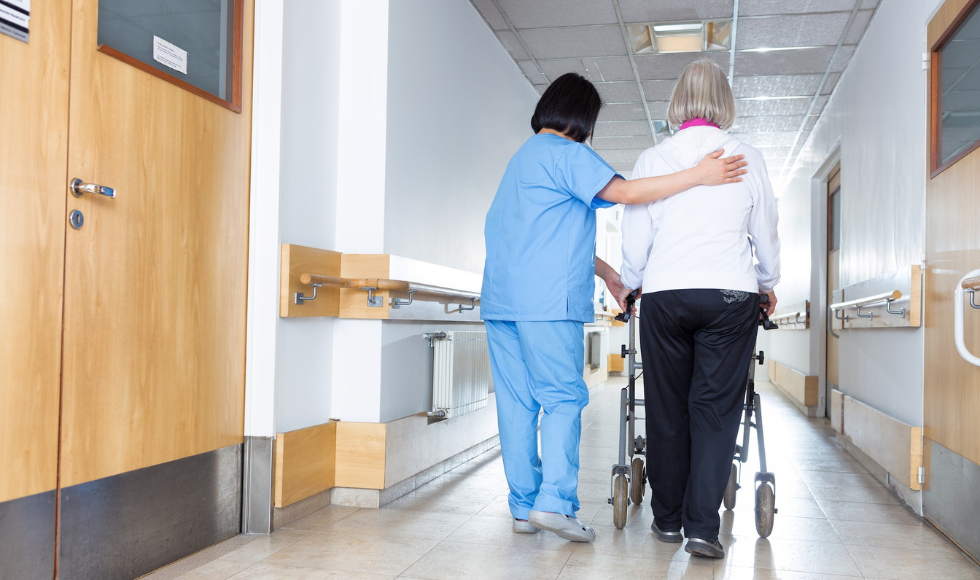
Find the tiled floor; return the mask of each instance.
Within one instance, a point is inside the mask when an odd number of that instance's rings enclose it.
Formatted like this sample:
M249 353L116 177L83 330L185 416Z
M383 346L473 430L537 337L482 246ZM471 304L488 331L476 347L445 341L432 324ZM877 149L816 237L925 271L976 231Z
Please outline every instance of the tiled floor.
M468 578L491 579L578 579L839 580L847 578L916 579L980 579L980 570L941 535L923 523L834 443L833 433L822 420L807 420L769 385L762 385L770 468L777 476L777 514L772 537L760 540L755 531L749 485L739 493L736 510L722 513L722 540L728 556L721 562L689 557L680 544L662 544L651 535L649 507L633 506L626 529L616 530L612 524L612 508L607 503L610 468L616 456L619 390L624 380L616 379L592 391L592 402L585 412L580 474L581 519L596 527L598 537L594 544L573 544L546 532L530 535L513 535L499 450L490 451L380 510L330 506L267 537L257 537L202 566L170 578L209 580L289 580L413 578L430 580ZM743 473L743 484L750 484L757 467L750 462ZM165 577L166 568L153 576ZM751 454L757 458L754 440Z

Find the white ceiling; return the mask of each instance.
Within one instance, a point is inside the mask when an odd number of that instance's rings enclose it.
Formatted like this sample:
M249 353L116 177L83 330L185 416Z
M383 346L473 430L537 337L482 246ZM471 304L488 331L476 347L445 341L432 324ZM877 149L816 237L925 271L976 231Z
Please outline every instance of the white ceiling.
M880 0L471 0L539 93L561 74L574 71L593 81L605 102L594 134L593 147L619 171L631 171L639 153L656 143L653 122L666 119L667 102L675 81L688 62L707 57L734 74L733 86L740 117L731 132L763 152L772 179L776 180L791 167L847 65L874 14ZM732 17L737 3L736 44L731 52L630 55L624 36L624 24Z

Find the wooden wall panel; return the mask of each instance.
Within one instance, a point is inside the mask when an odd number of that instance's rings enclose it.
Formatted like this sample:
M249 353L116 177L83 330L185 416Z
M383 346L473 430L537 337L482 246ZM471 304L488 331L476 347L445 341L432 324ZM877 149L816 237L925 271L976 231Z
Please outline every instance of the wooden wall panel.
M607 368L608 372L625 372L625 359L619 354L608 354L607 357Z
M317 298L299 305L295 303L294 295L300 291L306 296L310 296L314 288L300 283L299 278L304 273L341 277L341 253L292 244L282 244L281 249L280 294L280 317L337 317L340 312L340 289L333 287L321 287L317 289Z
M66 243L62 423L61 485L70 486L238 444L243 441L250 156L253 1L244 1L242 65L242 114L235 113L97 50L98 0L73 0L68 175L117 189L117 199L67 196L69 208L85 212L85 228L68 232ZM41 10L55 3L39 2L34 22L43 21Z
M908 488L915 490L920 489L917 473L921 463L922 450L921 429L906 424L872 407L845 395L844 400L844 434L856 446Z
M333 421L325 424L280 434L276 437L274 491L275 507L281 508L331 488L335 486L335 474L337 422Z
M382 423L358 423L341 421L337 423L336 473L335 479L337 487L369 489L385 489L386 424Z
M0 495L0 502L52 490L56 487L64 257L66 175L68 130L70 2L34 2L29 44L0 34L0 196L0 314Z
M960 278L968 272L980 267L980 239L977 235L977 225L980 221L980 150L976 150L927 182L926 213L925 332L924 436L976 463L980 463L980 370L958 356L953 340L953 292ZM928 27L928 46L933 46L966 5L969 0L948 0L941 7ZM964 315L965 342L974 353L980 352L980 312L966 306Z

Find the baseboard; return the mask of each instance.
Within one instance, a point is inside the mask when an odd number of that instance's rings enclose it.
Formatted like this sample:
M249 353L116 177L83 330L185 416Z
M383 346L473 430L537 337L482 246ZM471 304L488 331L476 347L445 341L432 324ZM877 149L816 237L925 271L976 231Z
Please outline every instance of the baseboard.
M890 490L910 509L917 515L922 516L922 491L912 490L889 473L887 469L882 466L859 448L845 434L838 434L836 438L838 445L854 458L859 464L866 468L873 477Z
M791 393L776 383L769 381L775 386L779 392L783 394L787 400L793 404L803 415L809 418L815 418L818 416L817 407L808 407L801 402Z
M771 383L777 386L782 393L807 417L814 418L820 415L818 407L819 403L819 378L815 376L810 376L772 359L769 363L769 378Z
M52 490L38 494L0 502L0 570L0 580L50 580L54 573L55 537L55 516L56 492Z
M327 506L332 504L332 499L331 488L281 508L277 507L273 509L273 530L278 529L309 515Z

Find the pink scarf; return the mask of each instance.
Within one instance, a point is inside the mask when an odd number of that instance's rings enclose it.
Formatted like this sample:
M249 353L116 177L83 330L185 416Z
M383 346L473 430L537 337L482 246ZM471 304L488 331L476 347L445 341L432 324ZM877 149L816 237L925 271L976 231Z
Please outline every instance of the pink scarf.
M678 130L683 130L687 128L699 126L709 126L721 129L720 126L712 122L707 119L701 118L695 118L687 121L682 124Z

